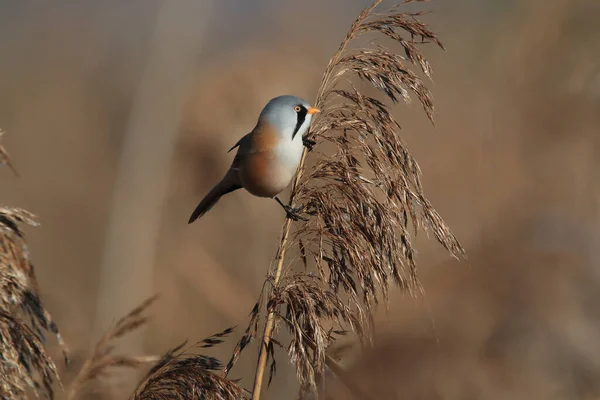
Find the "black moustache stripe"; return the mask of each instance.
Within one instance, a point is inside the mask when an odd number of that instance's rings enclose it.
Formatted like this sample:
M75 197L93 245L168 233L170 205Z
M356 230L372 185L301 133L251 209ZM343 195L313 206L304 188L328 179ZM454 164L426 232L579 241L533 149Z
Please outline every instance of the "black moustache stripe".
M294 130L292 137L292 141L294 139L300 128L304 122L306 118L307 113L307 109L301 106L301 110L297 113L297 123Z

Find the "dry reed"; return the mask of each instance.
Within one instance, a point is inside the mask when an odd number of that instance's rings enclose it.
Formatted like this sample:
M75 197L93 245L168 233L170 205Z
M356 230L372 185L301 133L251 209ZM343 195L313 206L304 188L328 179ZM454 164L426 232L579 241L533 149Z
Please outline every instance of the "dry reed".
M37 397L44 395L50 398L54 396L53 384L56 380L60 384L55 365L44 347L46 331L55 335L64 355L65 360L68 364L68 352L56 325L42 303L34 269L29 257L29 251L24 234L19 225L24 223L33 226L38 226L34 215L24 209L0 206L0 377L0 398L23 398L29 391L33 391ZM6 164L14 171L6 150L0 145L0 164Z
M229 328L224 331L207 338L183 351L185 343L169 350L153 368L142 382L132 397L133 400L191 399L222 400L236 400L248 398L247 392L234 382L223 377L216 373L224 368L218 359L211 357L188 353L191 348L208 348L220 343L232 332L233 328Z
M424 195L419 166L398 134L399 127L385 102L363 93L350 79L352 74L374 87L393 103L401 99L408 103L413 93L433 123L434 110L432 96L421 78L409 68L416 65L426 77L431 78L431 67L419 49L422 44L433 43L443 48L435 34L417 18L423 13L399 12L399 5L381 13L374 10L383 2L378 0L359 15L326 68L315 103L322 111L315 119L307 138L316 152L313 167L305 167L306 149L292 189L292 199L312 217L306 222L285 221L273 269L268 278L270 291L266 297L267 316L254 385L253 399L259 400L267 360L271 358L271 371L274 367L272 336L279 321L283 322L293 336L286 350L296 368L302 394L312 393L328 361L326 350L331 340L328 331L353 329L365 343L371 340L372 314L380 299L387 299L390 282L411 293L419 290L414 250L409 229L429 231L456 259L465 256L461 245ZM382 33L404 48L405 58L380 45L371 48L352 48L349 43L365 33ZM306 270L301 273L292 273L293 263L284 267L286 252L293 247L298 248ZM330 143L333 152L319 151L322 143ZM309 271L308 259L313 260L316 274ZM292 223L297 228L291 233Z
M17 177L19 175L18 174L11 162L7 152L4 147L0 144L0 164L3 164L8 166L13 172ZM1 128L0 130L0 143L2 139L2 138L5 133Z
M91 356L86 361L75 378L70 384L67 398L70 400L77 398L84 386L92 381L105 378L111 373L114 368L138 368L158 361L160 359L155 356L145 356L117 355L113 354L114 348L114 341L133 331L147 324L148 318L144 313L154 302L158 296L155 296L148 299L119 320L112 326L107 331L97 343Z

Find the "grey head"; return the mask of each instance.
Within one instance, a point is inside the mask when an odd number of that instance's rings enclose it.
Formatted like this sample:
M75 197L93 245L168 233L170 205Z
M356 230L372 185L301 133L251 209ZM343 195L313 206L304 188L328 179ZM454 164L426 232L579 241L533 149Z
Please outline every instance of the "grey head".
M263 109L259 117L259 123L267 123L273 127L280 134L293 140L298 137L302 137L308 129L313 115L320 111L315 108L311 107L308 102L298 97L290 95L285 95L272 98Z

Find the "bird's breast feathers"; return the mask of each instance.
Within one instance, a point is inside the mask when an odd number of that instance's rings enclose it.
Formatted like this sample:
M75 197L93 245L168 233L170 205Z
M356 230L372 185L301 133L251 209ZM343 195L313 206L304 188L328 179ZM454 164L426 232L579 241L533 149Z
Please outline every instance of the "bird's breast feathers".
M302 137L298 135L292 139L292 132L279 132L270 126L266 125L258 125L253 132L250 144L249 153L266 153L267 157L275 158L277 163L283 164L293 168L295 172L301 158L303 150Z
M240 168L240 176L243 186L252 194L263 197L273 197L286 188L295 174L301 158L303 149L302 138L298 137L291 139L291 132L288 138L269 129L262 129L254 132L249 148L240 150L245 150L244 160Z

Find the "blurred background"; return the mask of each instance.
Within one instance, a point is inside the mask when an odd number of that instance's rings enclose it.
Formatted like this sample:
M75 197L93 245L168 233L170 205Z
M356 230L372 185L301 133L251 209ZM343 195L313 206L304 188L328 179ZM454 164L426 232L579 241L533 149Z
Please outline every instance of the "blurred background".
M59 369L66 385L89 354L94 343L110 324L153 293L160 293L149 327L124 340L121 352L159 354L187 339L194 342L235 324L243 327L261 288L276 246L284 215L279 205L239 192L226 197L200 221L190 226L185 222L199 200L225 172L233 156L226 151L254 126L259 112L270 98L287 92L313 101L325 66L359 11L371 2L364 0L192 0L66 1L0 1L0 127L7 131L4 142L21 177L16 179L7 168L0 169L0 198L3 204L23 207L40 216L41 228L26 230L43 297L73 354L73 367ZM600 213L600 24L600 2L589 0L447 0L408 5L407 10L433 10L424 19L440 36L448 51L430 47L426 51L434 70L433 93L437 110L436 127L431 126L417 104L397 106L396 114L403 127L402 134L422 168L426 193L467 249L470 263L451 261L440 245L420 234L417 239L424 296L416 300L394 292L388 313L382 312L380 325L381 347L346 366L380 398L460 399L497 398L583 399L600 397ZM264 398L295 398L295 374L280 351L277 377ZM127 398L136 380L125 375L110 384L90 388L89 398ZM231 375L250 389L254 375L255 351L250 348ZM210 352L226 362L238 336ZM328 388L335 399L352 398L333 383ZM49 340L53 355L60 359L54 340Z

